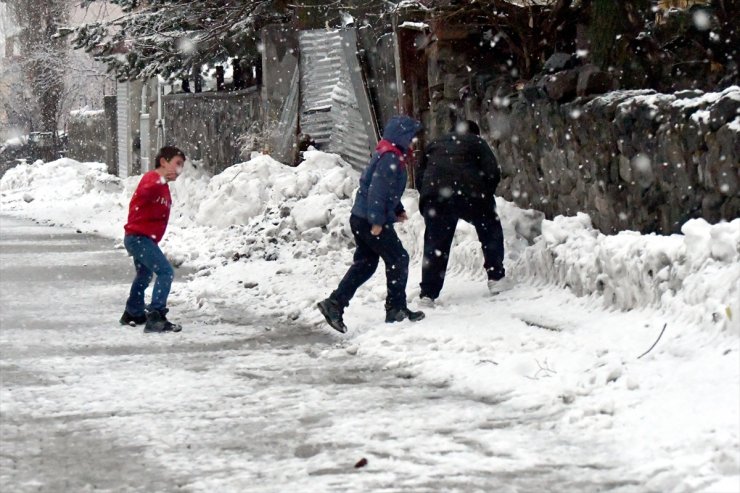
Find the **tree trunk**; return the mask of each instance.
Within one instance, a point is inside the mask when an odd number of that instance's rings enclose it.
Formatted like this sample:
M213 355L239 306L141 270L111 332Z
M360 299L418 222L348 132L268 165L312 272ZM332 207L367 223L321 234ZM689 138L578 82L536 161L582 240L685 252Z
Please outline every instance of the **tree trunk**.
M49 132L53 135L47 141L52 145L42 147L42 159L52 159L58 157L59 151L58 126L64 93L64 72L66 68L66 54L67 48L65 39L56 35L58 27L65 25L68 15L68 2L64 0L8 0L7 4L15 22L19 28L18 39L21 50L20 55L20 65L28 90L31 103L25 110L30 113L28 120L38 122L35 129L27 128L28 132L33 131Z

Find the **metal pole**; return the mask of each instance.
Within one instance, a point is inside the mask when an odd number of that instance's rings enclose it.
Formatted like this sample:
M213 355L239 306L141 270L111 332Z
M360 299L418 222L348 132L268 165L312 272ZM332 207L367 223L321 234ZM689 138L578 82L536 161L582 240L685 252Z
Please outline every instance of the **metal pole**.
M157 92L157 118L156 122L157 134L157 149L161 149L164 145L165 139L165 132L162 97L163 95L163 88L164 84L162 80L158 76Z

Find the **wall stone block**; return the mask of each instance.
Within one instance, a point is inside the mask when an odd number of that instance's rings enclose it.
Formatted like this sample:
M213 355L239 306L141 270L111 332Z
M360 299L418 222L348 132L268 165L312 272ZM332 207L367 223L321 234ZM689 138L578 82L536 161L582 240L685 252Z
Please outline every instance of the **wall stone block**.
M596 227L606 234L628 229L643 232L676 233L689 218L702 217L711 222L735 219L740 213L740 87L734 86L721 92L705 95L698 91L684 91L674 94L660 94L650 90L620 91L562 104L547 99L529 100L523 97L507 107L486 106L486 136L493 145L502 168L502 181L497 193L523 207L539 209L548 217L580 211L588 213Z

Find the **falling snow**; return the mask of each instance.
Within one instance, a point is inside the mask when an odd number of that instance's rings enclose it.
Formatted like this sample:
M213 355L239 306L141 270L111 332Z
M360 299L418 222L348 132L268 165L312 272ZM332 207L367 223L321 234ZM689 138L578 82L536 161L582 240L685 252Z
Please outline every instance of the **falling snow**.
M524 427L495 427L482 435L474 426L458 433L461 440L477 439L498 448L493 457L506 457L505 464L480 457L461 462L435 459L435 470L473 482L479 466L490 472L539 469L573 455L561 444L582 436L579 454L599 465L585 472L587 480L623 477L635 482L619 491L720 491L740 481L740 393L740 220L712 225L702 220L687 221L679 235L661 236L625 231L613 236L599 233L584 214L547 220L498 198L497 204L506 237L508 275L517 282L514 289L493 299L487 293L480 248L474 228L462 222L456 230L445 288L437 305L422 323L385 326L380 315L385 294L383 275L378 275L359 291L344 317L351 331L333 348L323 348L315 364L349 355L357 361L383 361L383 367L420 383L490 403L487 407L540 423L552 439L550 459L537 459L518 438ZM171 188L174 202L171 223L161 247L173 262L198 274L177 283L172 301L204 317L215 316L225 306L274 320L278 327L284 320L313 326L319 333L331 333L313 306L337 284L353 255L347 221L359 175L336 156L311 150L298 168L285 167L265 155L231 167L215 178L189 165ZM0 180L3 213L65 225L120 241L127 203L140 177L125 178L113 192L104 165L65 160L17 166ZM330 490L320 477L306 476L304 467L321 468L328 458L319 448L282 463L283 471L276 474L263 457L241 466L230 464L223 476L208 474L213 456L205 451L189 462L188 471L200 477L196 490L233 490L248 479L241 471L262 470L264 483L275 490L289 488L283 481ZM389 437L374 443L366 469L381 461L386 474L404 474L404 460L385 461L418 442L414 435L398 434L402 428L418 432L419 423L403 415L386 415L376 423L352 421L351 414L346 417L353 434ZM410 218L396 229L412 259L408 293L411 305L416 305L424 226L414 191L408 190L403 199ZM193 381L205 401L217 403L237 385L230 376L266 356L256 350L251 357L218 362L221 377L205 386ZM178 375L158 380L158 387L138 389L185 408L190 404L177 400ZM55 401L41 403L38 412L51 412L61 404L73 413L96 395L64 393ZM435 418L474 425L478 405L469 410L451 407ZM166 467L177 470L185 450L149 443L153 453L171 459ZM259 397L279 410L285 396L266 391ZM343 490L359 490L367 477L360 474L348 478ZM210 339L207 326L177 337ZM109 429L139 447L130 429ZM9 393L3 394L4 410L21 404ZM306 388L301 406L320 408ZM177 424L196 434L198 417ZM652 345L665 325L665 333L651 352L638 359ZM141 398L128 390L116 402ZM281 349L287 357L300 357L288 345ZM157 421L147 424L163 432L169 427ZM331 439L317 431L317 443Z

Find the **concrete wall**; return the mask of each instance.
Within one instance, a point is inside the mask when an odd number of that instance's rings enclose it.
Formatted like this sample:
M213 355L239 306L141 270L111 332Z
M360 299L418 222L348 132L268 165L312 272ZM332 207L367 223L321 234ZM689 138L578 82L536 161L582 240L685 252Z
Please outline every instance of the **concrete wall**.
M254 87L243 90L231 92L215 92L188 94L172 94L163 97L163 111L165 118L165 145L174 145L180 147L190 159L200 161L205 168L215 174L236 163L244 161L240 154L239 137L245 133L253 122L261 121L260 88Z
M116 159L118 166L116 174L123 177L140 174L142 169L141 161L140 122L143 81L133 81L117 83L116 98L116 136L117 140L116 147L118 153Z
M67 127L68 141L68 151L67 156L78 161L89 162L102 162L107 164L107 172L111 174L117 174L118 170L117 163L117 129L116 96L104 96L103 111L72 114L68 121Z
M67 123L68 145L68 157L83 162L105 162L107 155L107 149L109 140L108 135L105 115L104 111L100 110L101 111L78 113L73 112L69 118Z

